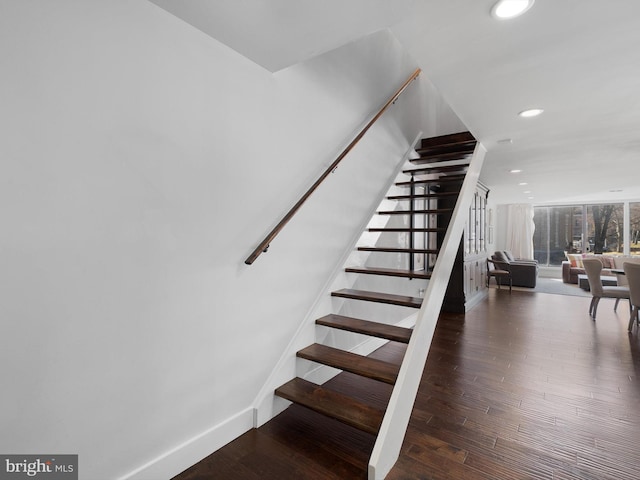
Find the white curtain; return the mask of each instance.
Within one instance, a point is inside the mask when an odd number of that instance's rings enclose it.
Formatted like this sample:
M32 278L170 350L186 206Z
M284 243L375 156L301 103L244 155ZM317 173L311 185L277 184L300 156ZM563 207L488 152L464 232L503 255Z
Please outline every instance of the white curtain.
M533 240L533 235L535 227L533 219L534 215L534 210L532 204L508 204L506 229L507 235L506 241L507 245L506 249L511 251L514 257L526 259L534 259Z

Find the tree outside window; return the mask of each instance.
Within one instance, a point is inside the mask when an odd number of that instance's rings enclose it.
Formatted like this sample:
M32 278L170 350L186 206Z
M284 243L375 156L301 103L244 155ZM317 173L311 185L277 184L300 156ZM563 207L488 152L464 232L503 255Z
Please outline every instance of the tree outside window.
M560 265L566 258L567 253L623 254L624 250L624 231L625 227L624 204L602 204L534 207L534 221L535 225L534 244L535 258L543 265ZM640 202L630 204L629 230L630 234L630 253L640 255Z
M623 253L623 245L624 216L622 204L607 204L603 205L590 205L587 207L588 225L589 230L588 235L590 247L590 251L597 254L608 253Z
M640 255L640 202L633 202L629 204L630 216L629 228L630 236L630 251L631 255Z

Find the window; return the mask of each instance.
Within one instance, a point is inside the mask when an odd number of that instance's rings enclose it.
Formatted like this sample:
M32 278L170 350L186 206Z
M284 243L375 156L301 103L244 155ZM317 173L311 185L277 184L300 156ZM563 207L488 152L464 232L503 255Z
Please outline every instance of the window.
M640 255L640 203L636 202L629 203L630 218L629 225L629 237L630 235L629 244L630 255Z
M542 265L561 265L562 261L566 260L566 253L599 253L620 254L624 253L625 241L624 233L625 227L624 204L600 204L561 206L534 207L534 222L535 226L534 243L535 258ZM640 255L640 203L630 203L631 232L630 251Z
M588 251L595 253L623 253L623 237L624 223L623 204L609 204L605 205L591 205L587 206L587 225Z
M534 225L535 225L533 238L534 248L534 258L541 264L547 265L549 261L548 254L548 240L549 236L548 227L549 222L548 219L548 208L542 207L536 207L534 210Z

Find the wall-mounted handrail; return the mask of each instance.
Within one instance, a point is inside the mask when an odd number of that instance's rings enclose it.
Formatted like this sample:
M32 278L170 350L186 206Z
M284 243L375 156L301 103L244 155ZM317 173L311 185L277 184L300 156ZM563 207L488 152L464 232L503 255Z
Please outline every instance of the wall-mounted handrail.
M250 265L263 253L267 250L271 242L291 219L311 195L332 171L334 171L339 164L343 159L355 146L372 126L382 115L387 110L390 105L394 103L410 84L421 73L421 69L417 68L412 74L385 104L381 108L336 159L323 173L318 179L307 191L262 241L245 261L245 264Z
M478 142L467 172L447 230L430 279L404 358L369 461L368 480L381 480L385 478L398 458L405 435L443 302L450 275L453 268L462 236L467 215L473 198L486 151L483 145Z

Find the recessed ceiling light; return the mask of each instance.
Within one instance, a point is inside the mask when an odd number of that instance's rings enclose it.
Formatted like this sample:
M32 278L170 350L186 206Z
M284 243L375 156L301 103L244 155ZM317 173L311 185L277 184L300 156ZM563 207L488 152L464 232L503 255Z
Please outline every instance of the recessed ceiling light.
M528 183L526 182L522 182L517 185L522 186L528 185Z
M491 11L492 16L498 19L508 19L516 17L526 12L534 4L534 0L499 0L493 7Z
M516 173L520 173L523 171L519 169L513 169L509 171L511 172L510 173L514 174Z
M502 145L505 144L512 144L513 142L511 138L505 138L497 141L497 143Z
M534 109L530 109L519 112L518 115L522 117L528 118L537 116L541 114L544 110L541 108L532 108Z
M525 194L529 194L532 192L529 190L525 191L522 192Z

